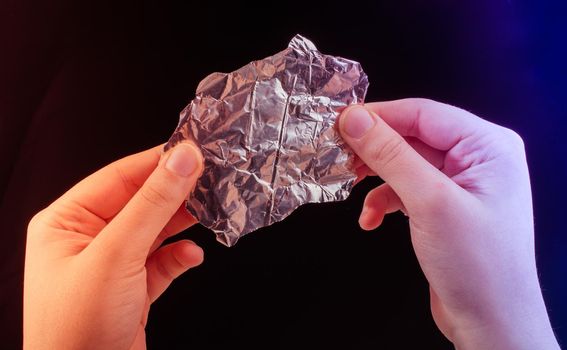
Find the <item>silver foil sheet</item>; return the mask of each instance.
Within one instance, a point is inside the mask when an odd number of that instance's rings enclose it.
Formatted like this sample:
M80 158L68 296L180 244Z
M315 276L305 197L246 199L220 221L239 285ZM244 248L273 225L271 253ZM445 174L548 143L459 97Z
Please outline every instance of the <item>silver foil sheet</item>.
M299 206L306 203L338 201L348 198L356 177L352 167L353 155L340 137L334 125L339 113L346 105L363 102L369 81L358 62L320 53L312 42L297 34L286 49L272 56L251 63L231 73L213 73L200 82L195 97L181 113L178 126L166 145L165 151L183 140L191 140L201 148L205 161L204 171L187 201L187 208L202 224L215 232L219 241L228 246L234 245L239 238L252 231L282 220Z

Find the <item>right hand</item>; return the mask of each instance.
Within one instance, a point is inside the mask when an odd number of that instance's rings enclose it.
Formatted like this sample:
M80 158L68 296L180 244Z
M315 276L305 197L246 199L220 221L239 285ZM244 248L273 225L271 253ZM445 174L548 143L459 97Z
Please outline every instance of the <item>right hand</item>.
M368 192L359 221L362 229L371 230L379 226L385 214L401 210L409 217L412 243L421 267L430 285L431 309L438 328L460 349L558 349L546 311L537 276L535 259L532 205L529 176L522 139L513 131L486 121L461 109L429 100L408 99L352 106L343 111L339 120L341 135L365 164L368 173L380 176L386 183Z

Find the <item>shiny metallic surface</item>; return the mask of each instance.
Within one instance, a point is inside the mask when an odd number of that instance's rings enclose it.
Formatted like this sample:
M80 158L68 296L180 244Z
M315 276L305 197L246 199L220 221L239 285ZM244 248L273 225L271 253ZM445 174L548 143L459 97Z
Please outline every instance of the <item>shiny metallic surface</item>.
M199 146L205 159L204 172L187 201L187 208L202 224L215 232L218 241L230 247L245 234L283 219L299 206L306 203L338 201L346 199L350 193L356 176L352 168L353 155L340 137L334 125L340 110L350 104L363 102L368 85L368 80L359 63L348 59L321 54L312 42L297 34L285 50L259 61L255 61L231 73L213 73L200 82L194 100L181 112L179 125L166 145L165 150L184 140L191 140Z

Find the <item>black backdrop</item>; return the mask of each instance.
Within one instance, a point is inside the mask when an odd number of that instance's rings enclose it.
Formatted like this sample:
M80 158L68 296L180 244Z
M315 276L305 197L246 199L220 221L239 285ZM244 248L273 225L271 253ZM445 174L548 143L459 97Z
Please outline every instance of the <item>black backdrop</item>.
M2 347L18 348L21 341L21 302L25 228L30 217L79 180L112 160L166 141L176 125L179 111L189 102L200 79L214 71L227 72L283 49L294 34L300 33L312 39L322 52L360 60L371 81L367 101L417 96L436 99L463 107L492 121L517 129L526 141L533 180L536 217L538 260L544 292L557 333L566 341L565 266L566 235L558 220L565 212L565 141L565 55L564 6L549 2L536 5L513 1L484 0L471 2L439 1L290 3L270 1L258 4L176 1L153 1L89 5L67 0L37 2L3 1L0 11L0 194L1 198L0 227L0 323ZM375 233L364 233L356 225L364 194L380 180L367 178L344 203L304 206L283 222L251 234L229 249L215 242L213 234L198 226L179 235L193 239L205 248L205 264L178 279L152 307L147 331L149 348L239 349L368 348L453 348L434 326L429 311L427 285L412 251L405 217L394 213Z

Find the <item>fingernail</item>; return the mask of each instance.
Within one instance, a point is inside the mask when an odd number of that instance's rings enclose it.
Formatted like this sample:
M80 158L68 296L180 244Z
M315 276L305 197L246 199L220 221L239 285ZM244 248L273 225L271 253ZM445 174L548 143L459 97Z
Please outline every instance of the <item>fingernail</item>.
M343 129L347 135L353 138L358 139L362 137L370 128L374 126L375 122L369 112L363 107L357 106L358 107L353 107L348 111L343 124Z
M197 158L192 146L182 143L174 147L166 161L165 168L174 173L180 176L186 177L192 174L198 167Z

